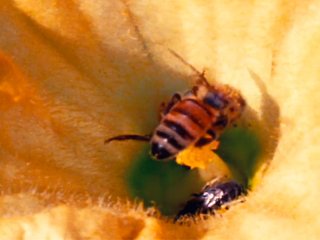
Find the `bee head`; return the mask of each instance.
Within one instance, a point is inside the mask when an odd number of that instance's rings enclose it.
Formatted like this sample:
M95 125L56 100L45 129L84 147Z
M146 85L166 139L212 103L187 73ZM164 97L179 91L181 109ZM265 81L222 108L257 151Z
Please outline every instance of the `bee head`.
M245 101L239 92L227 85L215 85L210 87L203 98L203 102L220 111L221 111L222 115L227 116L228 116L229 122L231 123L241 116L246 104Z
M241 97L240 93L232 89L233 91L228 94L227 97L229 104L228 103L224 111L229 117L231 123L238 119L244 110L246 105L246 103L242 96Z

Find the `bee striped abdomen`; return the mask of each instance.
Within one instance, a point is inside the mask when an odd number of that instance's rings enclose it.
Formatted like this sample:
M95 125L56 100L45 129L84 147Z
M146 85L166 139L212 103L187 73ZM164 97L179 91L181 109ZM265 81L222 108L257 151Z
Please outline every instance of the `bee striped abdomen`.
M208 123L209 120L210 122L211 114L206 108L205 108L196 101L192 99L186 99L172 109L172 113L178 113L188 118L195 124L202 129L207 127Z
M161 138L168 139L168 143L174 147L175 148L179 150L182 150L184 148L183 143L180 142L182 141L177 140L174 138L174 134L171 134L166 132L162 130L161 132L161 130L157 130L156 133L157 136Z
M179 152L193 143L203 136L211 125L212 114L203 106L195 100L187 98L178 103L165 115L160 124L156 129L151 140L151 148L152 154L155 158L160 159L169 158L175 156Z

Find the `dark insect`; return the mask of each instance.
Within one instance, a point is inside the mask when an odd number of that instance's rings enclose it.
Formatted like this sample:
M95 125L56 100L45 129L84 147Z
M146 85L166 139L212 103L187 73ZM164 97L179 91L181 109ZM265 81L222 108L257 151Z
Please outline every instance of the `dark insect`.
M222 132L236 120L240 117L246 105L245 101L238 91L229 86L216 83L211 85L205 77L203 73L198 72L195 68L186 62L178 55L175 52L171 51L173 55L180 59L184 63L191 67L198 75L195 86L193 88L182 95L175 93L168 104L164 106L161 115L161 119L159 124L151 135L136 135L132 134L115 136L106 140L105 144L115 140L119 141L128 140L148 141L151 145L151 156L157 160L172 159L181 151L193 144L197 147L203 146L213 141L218 139Z
M215 211L221 208L227 204L235 200L241 196L246 194L246 191L244 187L238 183L234 181L227 181L225 182L216 182L212 184L206 185L200 193L194 194L192 198L188 201L179 213L175 217L174 221L178 221L181 217L186 216L193 216L197 214L214 214Z

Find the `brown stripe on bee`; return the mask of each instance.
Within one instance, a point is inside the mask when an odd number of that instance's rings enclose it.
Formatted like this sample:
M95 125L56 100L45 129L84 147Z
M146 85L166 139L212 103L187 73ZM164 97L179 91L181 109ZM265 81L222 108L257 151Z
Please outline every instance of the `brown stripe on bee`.
M189 139L194 139L194 136L189 133L187 129L174 119L168 119L169 115L167 115L162 124L163 124L167 127L171 129L175 132L179 134L182 138Z
M162 145L165 150L169 155L168 157L171 157L175 155L182 150L176 148L172 145L166 140L168 138L164 138L156 134L154 134L152 140L152 142L157 144Z
M175 139L173 135L162 130L156 130L155 134L160 137L166 139L168 139L168 143L174 147L179 150L182 150L184 148L183 144L182 144L176 139Z
M187 118L188 118L199 127L202 129L207 128L208 124L209 126L211 121L211 117L207 112L207 111L203 109L200 105L194 103L194 102L188 99L181 102L174 107L171 111L172 114L178 114L176 113L183 115Z
M188 98L190 99L186 99L185 101L190 103L194 105L193 106L198 108L199 109L200 109L208 115L209 117L213 115L212 114L211 111L210 111L198 101L194 99Z
M206 129L204 129L200 127L196 124L189 118L188 118L184 115L178 113L172 112L170 112L166 117L164 121L164 125L172 129L173 130L184 139L193 141L205 133Z
M156 135L160 136L159 132L165 133L168 136L170 136L170 138L175 140L177 143L178 144L184 148L188 146L188 145L192 143L193 139L188 139L184 138L174 129L171 128L166 126L165 124L160 124L157 128L154 135ZM171 141L168 140L168 142L172 145L176 144L171 140ZM167 137L163 134L162 134L161 138L165 138ZM177 148L179 148L178 146Z

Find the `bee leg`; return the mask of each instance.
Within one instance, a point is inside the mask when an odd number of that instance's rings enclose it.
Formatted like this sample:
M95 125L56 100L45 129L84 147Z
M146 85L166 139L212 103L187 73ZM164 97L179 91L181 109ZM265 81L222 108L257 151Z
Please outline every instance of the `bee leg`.
M215 131L211 129L209 129L204 137L200 138L195 144L196 147L202 147L211 143L212 143L212 150L216 150L217 149L219 145L219 141L217 141L218 135L219 134Z
M151 138L151 134L145 135L138 135L132 134L128 134L126 135L119 135L105 140L104 143L106 144L111 142L112 141L121 141L132 140L141 141L145 141L149 142Z
M191 167L183 164L180 165L179 163L179 166L184 169L187 170L191 170Z
M211 128L211 130L210 128L207 132L208 135L214 139L218 139L219 135L219 134L216 130Z
M199 139L195 144L196 147L202 147L208 144L209 144L215 140L216 140L218 135L217 135L216 131L215 131L211 129L209 129L206 136Z
M246 201L245 196L240 196L240 197L222 205L221 208L221 209L225 210L229 210L232 207L241 203L244 203Z
M212 142L214 139L210 137L203 137L199 139L195 144L196 147L202 147Z
M202 190L202 191L206 191L211 188L213 188L218 184L221 182L224 182L228 180L228 177L226 176L220 176L222 177L218 176L220 177L215 177L205 184L205 185Z
M175 93L171 98L171 99L167 104L163 102L160 106L160 116L161 118L167 114L170 110L176 103L181 101L181 95L177 93Z

